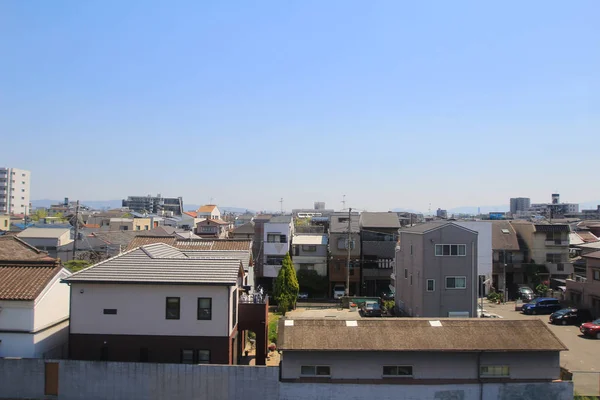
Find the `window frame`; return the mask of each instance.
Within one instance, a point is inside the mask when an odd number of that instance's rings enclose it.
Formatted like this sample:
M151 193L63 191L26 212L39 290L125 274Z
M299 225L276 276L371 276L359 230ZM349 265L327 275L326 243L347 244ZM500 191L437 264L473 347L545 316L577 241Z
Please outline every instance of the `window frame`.
M193 349L181 349L180 352L180 363L182 364L186 364L191 365L189 364L194 364L195 352L195 350ZM184 362L184 353L186 352L191 352L191 358L190 362Z
M198 297L197 300L197 320L212 320L212 298L208 297ZM201 300L208 300L209 302L209 307L201 307L200 304ZM207 309L209 310L208 317L204 316L206 315L201 315L201 310L205 310Z
M327 378L331 377L331 366L329 365L301 365L300 368L300 376L303 377L323 377ZM313 368L315 373L311 374L307 374L303 373L303 368ZM319 374L318 371L319 368L327 368L328 370L328 374Z
M467 288L467 281L466 276L445 276L445 289L450 290L466 290ZM464 280L464 287L456 287L456 281L457 277ZM448 279L454 279L454 283L455 283L454 287L449 287L448 284Z
M385 378L413 378L414 376L414 369L412 365L383 365L382 368L382 377ZM386 374L385 371L386 368L396 368L397 372L399 372L401 368L410 368L410 374L401 374L397 373L395 374Z
M480 378L505 378L510 377L510 365L481 365L479 370L479 374ZM496 373L490 372L483 373L483 368L491 368L495 371L500 370L500 373ZM504 372L506 369L506 375Z
M210 364L211 360L211 350L207 349L197 349L195 352L196 360L196 364ZM208 354L208 360L201 360L200 357L201 352L207 352Z
M435 290L435 279L427 279L426 282L426 291L429 292L434 292ZM429 287L429 283L431 282L432 284L432 288L430 291Z
M599 281L600 281L600 269L592 269L592 280Z
M103 309L103 314L106 315L117 315L118 311L118 309Z
M165 319L170 320L180 320L181 314L181 298L179 297L166 297L166 301L165 306L166 304L165 311ZM169 300L172 299L177 299L177 305L178 303L177 312L177 317L170 317L169 314Z
M466 244L435 244L434 253L435 257L449 257L447 256L456 257L466 257Z

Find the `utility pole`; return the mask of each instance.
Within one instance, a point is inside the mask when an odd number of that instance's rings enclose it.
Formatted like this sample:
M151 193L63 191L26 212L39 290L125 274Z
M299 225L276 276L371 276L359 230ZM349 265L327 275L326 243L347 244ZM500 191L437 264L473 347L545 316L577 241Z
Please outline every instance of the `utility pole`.
M79 222L78 218L79 210L79 200L77 200L76 206L75 223L73 249L72 256L72 260L75 260L76 251L76 247L78 238L78 228Z
M280 199L281 214L283 215L283 198Z
M349 208L348 215L348 223L347 250L347 260L346 283L346 296L349 296L350 274L350 268L351 246L351 214L352 208Z
M345 199L346 195L345 194L343 195L342 206L343 204L342 209L345 209L346 202Z

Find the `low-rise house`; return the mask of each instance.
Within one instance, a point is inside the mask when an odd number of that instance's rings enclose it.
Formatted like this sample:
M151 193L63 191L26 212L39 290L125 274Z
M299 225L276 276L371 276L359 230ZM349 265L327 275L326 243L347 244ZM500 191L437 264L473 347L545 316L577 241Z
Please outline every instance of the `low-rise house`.
M61 358L66 356L66 346L68 339L69 313L69 288L59 281L69 276L70 272L63 268L57 260L14 236L1 236L0 241L0 357L47 358Z
M361 270L360 261L361 249L360 238L359 215L356 211L351 213L345 212L336 212L330 216L329 237L329 250L331 258L329 264L329 294L333 296L333 289L337 284L346 287L346 281L349 275L350 288L346 288L352 296L359 293ZM347 268L348 254L348 247L350 247L350 269ZM350 241L348 241L348 232L350 232Z
M246 213L239 215L237 215L234 220L234 227L237 228L248 223L252 222L254 218L254 214L250 213Z
M16 235L21 239L30 245L40 250L47 252L49 256L54 258L57 257L57 253L58 249L73 242L71 235L71 229L65 228L35 228L31 227L24 230Z
M566 279L566 296L575 304L581 307L590 309L596 318L600 318L600 250L594 252L588 253L582 256L586 262L586 277L585 281L577 281L570 279Z
M264 262L263 267L263 278L268 278L267 285L271 284L274 278L276 278L281 268L284 257L290 250L291 239L294 232L294 227L291 215L273 216L268 222L264 224L263 245Z
M210 205L205 205L200 207L196 212L197 218L202 218L206 219L219 220L221 219L221 213L219 209L216 205L214 205L208 204Z
M572 382L561 382L560 352L567 350L566 346L557 338L541 320L493 320L471 319L467 320L447 319L432 320L422 319L361 319L357 321L333 320L288 319L282 318L279 322L278 347L283 354L280 366L281 381L290 385L287 390L294 391L311 384L315 393L347 391L349 397L353 392L362 391L359 385L367 385L373 398L394 398L398 391L402 391L402 398L497 398L499 389L508 398L526 398L525 392L543 390L544 398L572 398ZM432 385L441 396L429 394Z
M109 230L111 231L126 230L124 231L131 230L136 231L145 230L145 231L149 230L153 227L151 218L111 218L109 222Z
M492 221L492 239L493 257L492 286L497 291L501 293L506 293L508 299L514 299L519 285L524 284L531 284L524 265L525 259L525 253L520 247L517 234L512 224L508 221Z
M213 238L224 239L228 237L229 223L218 219L207 219L197 223L195 233L199 236L205 238Z
M292 241L292 259L296 271L305 270L315 270L319 276L327 277L328 245L328 240L327 235L321 234L294 234Z
M253 239L255 234L255 225L253 221L247 223L236 227L230 232L231 239Z
M570 228L568 224L533 223L524 221L513 221L512 224L524 248L527 252L525 261L532 264L543 265L547 271L543 271L543 275L546 275L550 279L559 279L563 280L571 277L574 271L573 266L569 259L569 238Z
M478 284L477 267L477 255L478 233L452 222L431 222L400 230L400 240L396 252L394 267L394 277L396 308L404 315L419 317L477 317L476 305Z
M360 271L362 276L361 280L362 284L360 294L368 296L380 296L384 293L390 292L391 288L391 275L393 271L393 263L395 255L395 250L400 224L397 214L390 212L362 212L360 216L361 260L361 267Z
M200 364L237 364L241 346L237 330L239 297L244 273L241 261L235 258L203 258L162 243L157 243L140 247L76 273L63 280L70 285L72 298L69 355L71 359L92 360L154 362Z
M263 267L265 263L264 250L264 240L265 242L264 231L265 225L273 216L269 214L259 214L253 219L255 232L254 235L252 252L255 262L255 274L257 281L257 283L264 284L271 282L271 278L263 278Z

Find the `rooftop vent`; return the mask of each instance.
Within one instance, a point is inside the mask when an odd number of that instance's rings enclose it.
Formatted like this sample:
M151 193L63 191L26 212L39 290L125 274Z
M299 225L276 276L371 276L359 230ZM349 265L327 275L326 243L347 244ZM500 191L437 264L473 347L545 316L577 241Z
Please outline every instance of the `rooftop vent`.
M349 327L357 327L358 325L356 320L347 320L346 322L346 326Z
M441 321L437 320L433 321L429 321L430 326L435 327L442 327Z
M501 230L503 234L510 234L510 231L507 229L503 229Z

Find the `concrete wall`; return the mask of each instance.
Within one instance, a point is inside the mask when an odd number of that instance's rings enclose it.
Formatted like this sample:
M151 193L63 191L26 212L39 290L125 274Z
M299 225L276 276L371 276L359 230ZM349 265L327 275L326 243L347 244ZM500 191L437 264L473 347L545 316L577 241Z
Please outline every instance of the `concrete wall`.
M104 284L90 284L74 283L70 286L72 291L71 318L71 334L112 334L145 335L197 336L229 336L229 288L225 286L148 285ZM197 320L197 301L199 297L212 297L212 320ZM166 297L180 297L180 320L166 320ZM117 315L103 315L103 309L117 309Z
M542 400L573 400L573 382L533 383L490 383L482 384L422 385L295 383L283 383L278 381L278 367L220 366L199 366L191 365L71 361L62 359L59 363L59 391L58 400L153 400L165 399L224 400L228 399L261 400L298 400L302 399L335 400L389 399L400 400L428 399L453 400L511 400L515 399ZM14 360L0 359L0 398L22 399L29 398L44 399L44 360Z
M474 231L478 232L477 249L477 275L485 275L487 279L492 277L492 260L493 256L492 241L492 222L486 221L455 221L454 223Z

